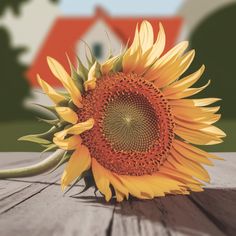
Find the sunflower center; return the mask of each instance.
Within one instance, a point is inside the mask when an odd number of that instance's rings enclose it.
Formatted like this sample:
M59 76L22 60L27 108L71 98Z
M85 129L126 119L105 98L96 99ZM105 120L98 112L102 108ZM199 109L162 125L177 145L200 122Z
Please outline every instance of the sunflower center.
M94 128L81 135L84 143L89 148L92 157L96 159L102 166L118 174L125 175L138 175L151 174L159 170L160 166L166 159L169 153L174 135L173 129L174 125L169 105L160 91L142 77L134 74L115 73L101 77L98 81L95 89L86 93L83 102L83 109L78 111L79 120L83 121L92 117L95 121Z
M118 151L141 151L148 151L158 137L158 130L152 128L157 126L158 118L155 113L155 111L148 100L143 95L129 92L124 93L119 93L114 95L109 103L106 108L104 113L103 126L103 130L108 142L110 142L113 148Z

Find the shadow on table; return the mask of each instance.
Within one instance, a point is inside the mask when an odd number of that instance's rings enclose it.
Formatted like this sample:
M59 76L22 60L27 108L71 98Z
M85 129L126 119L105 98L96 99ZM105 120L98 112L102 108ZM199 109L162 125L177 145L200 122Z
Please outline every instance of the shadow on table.
M134 217L138 219L140 227L148 222L160 227L160 225L168 231L166 233L171 235L171 232L179 232L186 235L223 235L225 234L235 236L236 228L236 189L207 189L203 192L197 193L192 193L188 196L169 196L153 199L155 200L141 200L134 198L128 200L121 203L116 203L115 199L112 199L109 203L105 202L104 198L100 196L87 196L73 195L72 198L78 199L97 207L108 207L115 206L114 218L122 218L121 220L125 218L130 218Z

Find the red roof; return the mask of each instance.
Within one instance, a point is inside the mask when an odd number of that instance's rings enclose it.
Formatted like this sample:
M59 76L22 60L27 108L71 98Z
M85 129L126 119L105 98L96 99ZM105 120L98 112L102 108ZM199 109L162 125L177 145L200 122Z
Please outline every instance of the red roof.
M129 39L133 37L136 25L138 23L145 19L149 21L153 26L155 37L157 36L158 30L158 21L163 24L166 34L167 41L166 44L166 50L173 46L180 31L182 20L178 17L167 18L147 17L129 18L131 17L110 17L99 8L93 17L62 17L57 19L49 32L29 70L27 72L27 76L32 86L38 86L36 79L36 74L39 73L42 78L54 86L62 86L52 75L49 69L46 61L46 57L49 56L53 57L63 64L69 73L69 68L66 56L66 52L72 60L76 58L75 52L75 48L78 41L89 29L95 22L98 18L102 18L106 23L120 38L126 44Z

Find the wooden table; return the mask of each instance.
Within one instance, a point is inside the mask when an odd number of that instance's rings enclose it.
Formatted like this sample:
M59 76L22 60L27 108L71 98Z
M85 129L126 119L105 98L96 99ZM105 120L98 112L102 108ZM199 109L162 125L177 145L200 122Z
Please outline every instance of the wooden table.
M61 191L59 182L62 169L50 174L29 178L5 180L0 180L0 236L32 236L36 235L41 236L67 235L66 236L86 235L115 235L119 236L126 235L134 236L139 235L169 235L236 235L236 153L217 153L227 161L215 161L215 167L208 167L212 180L211 184L206 186L205 191L200 193L193 193L189 196L170 196L159 198L152 200L137 200L127 201L120 204L113 201L109 203L104 202L103 198L94 196L93 191L87 192L81 195L76 194L81 190L81 186L74 187L68 194L63 195ZM43 158L39 153L0 153L0 169L19 166L36 162Z

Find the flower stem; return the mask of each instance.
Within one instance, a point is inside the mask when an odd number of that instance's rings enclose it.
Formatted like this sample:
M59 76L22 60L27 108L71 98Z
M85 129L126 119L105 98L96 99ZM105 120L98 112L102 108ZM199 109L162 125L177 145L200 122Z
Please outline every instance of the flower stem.
M42 161L36 164L24 167L17 168L13 169L0 170L0 179L11 178L27 177L32 176L38 175L44 173L48 171L54 167L59 163L65 152L64 150L59 149Z

